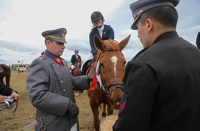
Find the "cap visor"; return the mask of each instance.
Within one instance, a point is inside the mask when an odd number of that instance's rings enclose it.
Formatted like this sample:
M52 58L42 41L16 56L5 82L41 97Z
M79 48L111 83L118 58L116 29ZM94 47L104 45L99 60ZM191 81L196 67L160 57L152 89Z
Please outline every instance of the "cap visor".
M63 43L68 43L66 41L57 39L52 39L52 40Z

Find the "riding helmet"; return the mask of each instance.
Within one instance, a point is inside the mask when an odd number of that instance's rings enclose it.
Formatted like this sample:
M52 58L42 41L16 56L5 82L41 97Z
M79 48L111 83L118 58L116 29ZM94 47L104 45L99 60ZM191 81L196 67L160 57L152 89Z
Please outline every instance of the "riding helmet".
M103 19L104 18L102 14L100 14L102 13L98 11L94 11L91 15L91 21L94 22L100 19Z
M79 53L79 51L77 50L75 50L75 53Z

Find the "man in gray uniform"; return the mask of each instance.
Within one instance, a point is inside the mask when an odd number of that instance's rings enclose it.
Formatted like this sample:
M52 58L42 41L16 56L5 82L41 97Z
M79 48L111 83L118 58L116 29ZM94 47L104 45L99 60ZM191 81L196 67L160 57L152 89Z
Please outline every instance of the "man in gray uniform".
M27 88L30 99L33 106L37 108L36 115L36 120L39 122L35 129L36 131L40 131L41 129L49 131L74 131L79 130L78 119L79 109L75 103L75 99L73 93L73 88L76 90L84 90L89 88L88 80L93 80L91 76L86 77L86 76L75 77L72 79L68 69L68 66L66 61L60 57L64 51L65 47L64 43L66 43L65 36L67 32L65 28L61 28L53 30L49 30L42 33L42 35L45 39L46 50L43 55L38 58L34 60L29 68L27 78Z
M200 131L200 56L200 51L192 44L177 35L176 26L178 18L178 14L175 7L179 2L179 0L139 0L130 5L133 14L134 20L132 27L133 30L138 30L138 36L144 48L144 49L137 54L132 60L127 63L124 78L124 84L125 90L123 95L119 113L119 117L113 127L113 131Z

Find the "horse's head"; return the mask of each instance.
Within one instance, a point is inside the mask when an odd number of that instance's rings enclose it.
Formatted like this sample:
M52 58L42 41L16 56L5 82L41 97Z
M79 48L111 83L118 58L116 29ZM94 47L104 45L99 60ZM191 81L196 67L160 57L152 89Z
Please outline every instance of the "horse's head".
M81 66L81 59L76 59L76 68L80 70Z
M77 76L81 75L81 69L80 71L81 67L81 59L76 59L76 65L73 72L73 76Z
M128 43L129 39L130 39L130 35L119 43L117 41L113 40L102 40L97 36L95 34L94 39L94 41L95 45L98 50L98 54L101 53L99 60L99 67L101 78L102 83L104 86L105 91L106 90L107 94L111 99L111 103L116 107L114 108L119 109L120 104L123 93L124 88L123 85L123 81L125 70L125 65L126 61L122 52L121 52Z

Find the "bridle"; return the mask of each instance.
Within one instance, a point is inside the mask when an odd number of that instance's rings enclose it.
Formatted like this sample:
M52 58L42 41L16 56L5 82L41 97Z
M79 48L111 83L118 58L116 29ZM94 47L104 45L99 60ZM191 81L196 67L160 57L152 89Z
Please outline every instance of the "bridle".
M114 82L110 84L107 86L106 87L106 82L104 79L103 81L101 80L102 81L102 85L101 88L102 88L104 93L109 97L111 97L112 92L116 89L118 88L122 90L122 93L124 91L124 87L122 83L120 82ZM114 50L110 49L106 50L105 50L100 53L98 59L97 57L97 62L100 58L101 54L107 51L120 51L121 53L121 50L119 49ZM109 93L109 89L112 87L113 87L111 91L111 93ZM100 68L100 66L99 69L99 74L101 74L100 71L101 73Z
M105 82L103 82L103 84L102 88L105 94L109 97L111 97L112 92L117 88L121 89L123 93L124 91L124 87L122 83L118 82L114 82L110 84L106 87ZM114 86L111 91L111 93L109 93L109 89L113 86Z

